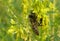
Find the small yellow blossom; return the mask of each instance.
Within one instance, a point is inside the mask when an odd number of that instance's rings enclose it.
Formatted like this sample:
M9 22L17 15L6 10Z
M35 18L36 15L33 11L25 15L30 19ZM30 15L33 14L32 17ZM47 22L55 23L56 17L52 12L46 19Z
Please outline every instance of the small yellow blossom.
M12 23L10 24L15 24L15 22L12 18L10 22Z
M48 10L49 12L49 8L42 8L41 11L43 13L47 13Z
M11 26L9 30L8 28L8 33L13 34L15 31L14 26Z
M50 3L49 6L51 9L54 9L55 7L53 3Z

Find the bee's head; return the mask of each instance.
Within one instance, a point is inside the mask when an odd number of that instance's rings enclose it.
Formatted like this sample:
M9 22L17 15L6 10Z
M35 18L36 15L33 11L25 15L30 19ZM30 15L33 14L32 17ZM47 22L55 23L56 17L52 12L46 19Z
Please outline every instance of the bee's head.
M33 9L30 13L29 18L35 18L36 16L36 15L33 11Z

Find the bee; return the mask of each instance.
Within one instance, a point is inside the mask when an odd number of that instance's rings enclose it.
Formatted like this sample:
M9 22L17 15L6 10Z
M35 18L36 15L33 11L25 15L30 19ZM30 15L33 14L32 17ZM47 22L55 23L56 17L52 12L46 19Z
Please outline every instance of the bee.
M39 32L37 28L38 26L37 17L35 13L34 14L32 10L31 13L29 16L29 17L32 27L33 32L37 35L39 35Z

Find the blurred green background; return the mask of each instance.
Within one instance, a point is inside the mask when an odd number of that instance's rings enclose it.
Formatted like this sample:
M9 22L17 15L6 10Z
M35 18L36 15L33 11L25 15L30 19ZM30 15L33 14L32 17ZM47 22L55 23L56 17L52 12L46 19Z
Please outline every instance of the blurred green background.
M60 41L60 1L58 0L0 0L0 41ZM43 25L45 26L40 27L42 26L38 26L39 35L36 35L33 31L31 27L31 25L28 17L30 13L30 11L33 9L36 14L38 18L37 17L37 21L39 21L39 19L41 16L42 14L43 16L43 20L44 18ZM46 26L45 24L46 22Z

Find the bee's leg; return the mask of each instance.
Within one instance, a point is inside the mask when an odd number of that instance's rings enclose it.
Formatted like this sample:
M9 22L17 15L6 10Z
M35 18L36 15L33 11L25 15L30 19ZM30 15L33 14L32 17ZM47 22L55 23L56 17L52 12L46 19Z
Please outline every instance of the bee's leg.
M43 19L44 18L40 18L40 21L38 22L38 26L44 26L42 25Z

